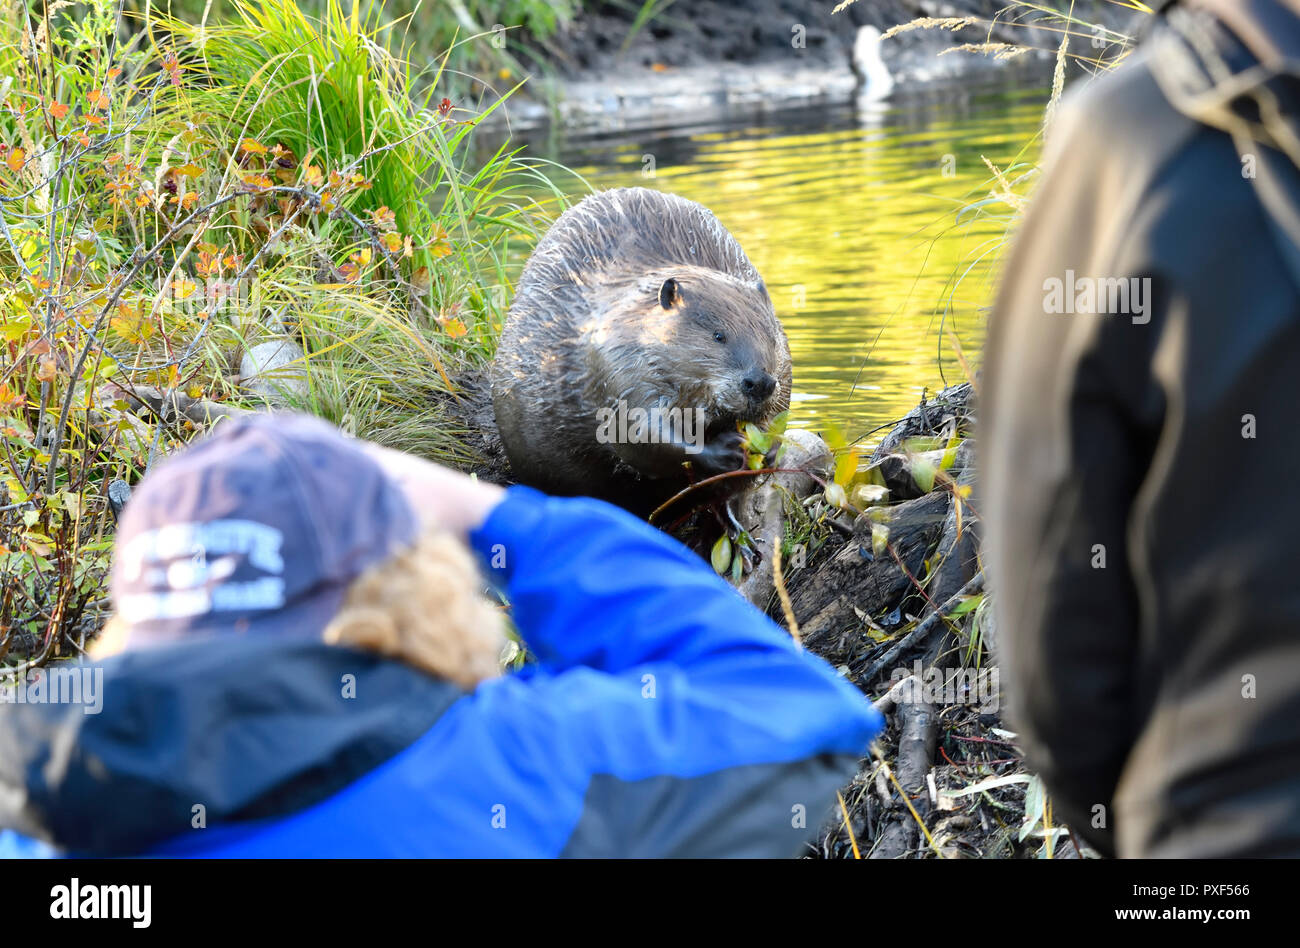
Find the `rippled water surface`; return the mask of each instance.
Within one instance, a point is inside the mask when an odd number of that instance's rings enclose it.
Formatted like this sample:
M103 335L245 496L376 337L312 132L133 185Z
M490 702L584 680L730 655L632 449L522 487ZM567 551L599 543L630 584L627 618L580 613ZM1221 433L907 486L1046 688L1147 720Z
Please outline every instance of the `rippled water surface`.
M590 187L649 186L674 192L708 205L737 237L766 280L790 340L794 364L793 422L818 428L832 422L852 438L865 437L915 405L923 389L932 391L965 377L961 361L977 366L985 315L1007 229L1009 209L1002 204L961 211L988 196L992 178L984 157L1001 167L1033 160L1047 92L1040 81L1021 82L1016 89L953 90L931 98L891 103L869 110L848 107L775 117L744 126L697 126L604 138L532 141L528 153L557 160L582 177L561 176L560 185L576 197Z

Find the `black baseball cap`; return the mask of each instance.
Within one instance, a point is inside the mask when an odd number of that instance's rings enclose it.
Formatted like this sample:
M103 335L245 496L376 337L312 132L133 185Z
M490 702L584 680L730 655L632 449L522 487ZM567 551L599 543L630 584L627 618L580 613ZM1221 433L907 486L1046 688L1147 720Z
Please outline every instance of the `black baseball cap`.
M418 519L400 489L361 447L327 423L307 415L276 413L221 422L215 431L157 467L141 481L123 512L116 540L111 585L114 609L125 625L129 647L166 643L196 635L253 634L318 637L340 607L350 583L367 569L415 543Z

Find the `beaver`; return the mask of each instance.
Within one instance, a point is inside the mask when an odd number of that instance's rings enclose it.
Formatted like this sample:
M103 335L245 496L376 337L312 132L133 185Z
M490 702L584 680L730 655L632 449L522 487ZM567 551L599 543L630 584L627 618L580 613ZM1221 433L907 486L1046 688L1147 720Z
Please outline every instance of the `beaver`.
M496 422L514 474L520 482L554 494L595 496L644 515L695 479L738 469L746 462L738 423L751 421L762 427L789 406L792 376L789 346L765 284L736 240L706 207L682 197L644 188L623 188L594 193L561 215L526 262L488 374Z

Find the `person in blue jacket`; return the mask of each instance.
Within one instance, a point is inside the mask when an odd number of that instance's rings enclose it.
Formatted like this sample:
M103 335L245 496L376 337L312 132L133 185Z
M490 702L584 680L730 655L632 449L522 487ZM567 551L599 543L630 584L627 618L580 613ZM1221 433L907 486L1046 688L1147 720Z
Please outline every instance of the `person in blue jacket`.
M555 499L520 486L505 490L342 435L316 418L280 415L227 423L144 479L122 515L111 578L115 617L106 633L99 706L44 700L32 682L8 689L0 712L0 856L367 857L791 857L814 835L883 722L863 695L741 598L701 560L675 541L611 505L585 498ZM481 593L480 573L462 569L466 543L511 606L514 623L536 660L515 673L499 674L500 612Z

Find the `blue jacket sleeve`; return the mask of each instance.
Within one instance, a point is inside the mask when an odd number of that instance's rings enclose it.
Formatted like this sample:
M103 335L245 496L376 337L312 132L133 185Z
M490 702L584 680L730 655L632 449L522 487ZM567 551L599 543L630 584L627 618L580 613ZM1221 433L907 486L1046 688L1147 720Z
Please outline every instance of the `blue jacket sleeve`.
M551 498L528 488L514 486L471 538L471 543L511 602L516 626L543 667L554 673L580 665L614 673L649 662L670 662L686 666L744 653L792 660L818 674L832 674L823 661L798 650L787 634L746 601L696 555L670 537L612 505L586 498Z
M594 500L550 498L516 486L470 539L510 599L519 631L539 660L532 674L481 689L460 713L477 720L478 742L491 742L510 759L520 783L535 782L535 796L546 796L561 773L582 802L562 851L565 855L794 855L834 804L834 791L849 780L883 720L862 694L743 599L704 562L674 540L617 508Z

